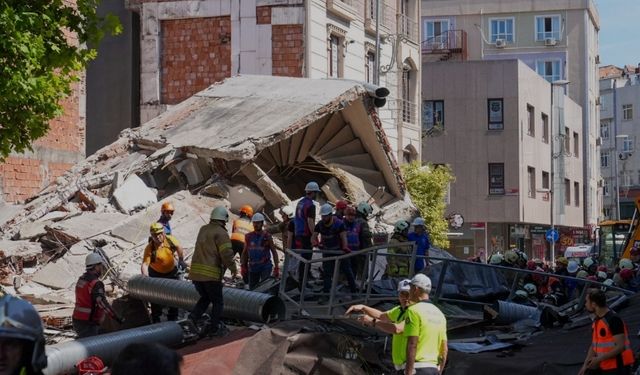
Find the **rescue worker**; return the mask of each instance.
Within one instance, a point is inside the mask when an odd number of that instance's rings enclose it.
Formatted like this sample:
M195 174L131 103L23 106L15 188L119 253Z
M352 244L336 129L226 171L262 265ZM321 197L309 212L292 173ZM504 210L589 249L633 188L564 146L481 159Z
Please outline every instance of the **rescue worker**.
M596 316L592 324L592 342L587 354L586 358L578 375L593 374L631 374L633 365L635 361L628 333L627 326L617 314L609 309L606 304L607 300L604 291L597 289L590 289L586 296L585 309Z
M364 313L358 319L363 325L374 327L385 333L392 335L391 354L392 352L392 361L396 370L400 371L404 368L406 360L406 350L407 338L402 334L397 333L399 323L403 322L405 313L407 308L411 302L409 298L410 284L411 280L405 279L398 282L398 293L399 305L392 308L384 312L368 306L362 305L354 305L350 307L344 315L355 313Z
M284 249L291 249L292 234L294 231L294 226L293 219L295 214L293 209L289 206L285 206L280 209L280 214L282 218L282 221L276 224L271 225L267 227L267 231L272 235L280 233L282 237L282 244Z
M321 220L315 226L312 236L312 245L323 250L340 250L344 253L350 252L347 242L346 230L343 222L334 216L332 207L328 204L324 204L320 209ZM335 261L323 261L323 293L318 302L320 305L326 303L331 290ZM344 260L340 262L340 270L347 279L351 293L356 293L357 289L350 261ZM338 254L333 254L323 253L323 258L330 257L334 257Z
M583 259L583 267L586 272L590 275L596 275L597 270L598 266L594 259L590 257Z
M567 276L569 275L567 269L568 263L568 259L565 257L558 257L555 262L556 267L554 273L557 275L563 276Z
M578 285L576 281L568 279L563 280L566 293L567 300L572 300L577 289ZM571 259L568 263L567 269L568 275L572 277L576 277L579 270L579 265L577 261Z
M236 254L241 255L244 249L245 245L245 237L247 233L253 231L253 226L251 222L251 218L253 215L253 208L249 205L245 205L240 208L239 214L239 218L233 221L232 226L231 242L234 255Z
M411 255L411 247L407 246L394 246L394 245L408 242L407 236L410 225L408 221L400 219L394 224L394 232L389 242L389 246L387 252L390 254L398 254ZM410 261L410 257L387 256L387 264L386 275L393 278L398 277L406 277L409 275Z
M360 218L356 218L356 208L349 206L344 211L344 220L343 220L347 234L347 245L351 251L357 251L372 247L371 234L367 221ZM352 267L356 279L364 280L364 275L366 271L367 258L367 254L360 254L351 258Z
M184 255L183 251L175 237L165 234L162 224L155 222L150 227L151 240L145 248L141 268L141 273L145 276L156 278L173 279L178 280L179 269L186 270L187 266L184 260ZM157 304L151 303L151 319L152 323L160 323L163 312L163 306ZM167 320L174 321L178 319L178 308L174 307L168 307Z
M424 256L421 258L416 258L414 269L415 272L418 273L424 270L428 264L426 260L429 254L429 250L431 246L430 239L428 233L426 232L425 221L422 217L418 217L413 220L412 224L415 231L409 233L408 238L409 242L415 242L417 247L416 252L416 256Z
M163 225L165 234L170 235L173 233L171 228L170 221L175 211L173 205L167 201L162 204L161 209L161 215L157 222Z
M407 339L405 374L427 375L436 375L442 373L445 367L448 353L447 344L447 323L444 314L434 305L428 302L432 284L430 278L418 272L411 280L410 295L410 301L419 301L410 305L406 311L402 333Z
M245 246L241 258L241 263L243 271L247 276L249 287L252 291L259 284L271 276L272 272L275 278L279 278L280 274L278 256L270 233L263 229L265 217L260 213L256 213L252 218L254 230L246 235L245 240Z
M311 238L315 225L316 211L315 200L320 190L319 186L316 182L312 181L306 184L305 189L305 195L296 205L294 220L294 239L292 247L296 249L309 250L300 254L304 259L310 260L312 257L310 250L312 250ZM304 271L304 263L299 261L298 274L299 289L303 287Z
M124 318L118 316L116 312L111 307L106 297L104 285L100 278L104 271L104 267L103 260L100 254L93 252L88 254L85 260L86 272L79 279L76 284L75 291L75 305L72 317L73 328L79 338L94 336L98 334L100 324L104 317L105 312L113 319L122 325Z
M504 259L508 266L514 268L519 268L518 262L519 258L519 256L517 252L513 249L512 249L505 252Z
M220 320L224 305L222 289L223 268L229 269L233 277L237 278L237 270L231 243L226 227L229 217L227 209L222 206L217 206L212 210L209 223L201 227L198 233L189 275L200 297L189 316L190 320L197 323L210 304L213 304L209 327L202 333L211 336L224 336L228 331Z
M346 209L348 206L348 202L344 200L337 200L335 204L335 211L334 215L338 218L342 220L344 219L344 213Z
M40 375L47 364L47 358L45 352L45 341L42 321L37 311L29 302L7 294L0 299L0 374L13 375Z

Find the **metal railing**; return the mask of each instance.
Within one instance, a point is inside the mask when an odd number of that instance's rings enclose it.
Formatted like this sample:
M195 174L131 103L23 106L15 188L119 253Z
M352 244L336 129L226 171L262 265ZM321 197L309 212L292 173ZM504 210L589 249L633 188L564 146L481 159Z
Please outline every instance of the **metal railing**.
M401 99L397 99L397 108L399 112L399 116L403 122L411 124L417 124L417 105L413 102L407 100Z
M405 37L409 40L413 42L418 42L419 38L418 37L418 23L414 20L404 14L399 14L398 18L399 20L399 26L398 30L399 34Z
M422 54L443 54L447 53L456 54L460 54L463 61L467 59L467 33L463 30L449 30L437 35L429 38L421 42Z
M397 303L397 294L372 294L373 283L379 275L374 274L379 257L409 258L409 278L415 274L415 262L419 259L424 259L428 267L441 263L441 267L436 281L432 279L433 285L430 299L436 303L440 301L463 305L473 304L486 305L482 302L475 302L465 299L444 297L443 292L447 270L454 264L459 264L468 267L479 267L493 270L512 275L512 280L505 279L510 288L505 289L504 293L508 293L507 300L512 300L519 285L519 280L526 275L538 275L542 277L552 277L562 280L573 280L580 287L578 299L571 300L570 305L578 311L584 306L586 294L590 287L599 287L629 295L635 292L613 286L608 286L599 282L567 276L489 264L471 262L454 258L447 258L431 256L420 256L416 254L416 247L414 242L406 242L374 246L366 249L346 254L341 251L299 250L285 250L283 281L286 277L291 261L304 263L301 285L306 286L310 278L309 274L313 265L331 261L335 262L332 277L330 293L309 291L306 287L302 287L298 296L293 293L286 293L286 282L281 282L279 293L281 300L292 304L299 314L304 314L317 318L331 319L341 314L334 315L334 310L339 307L360 303L367 304L381 302ZM340 272L340 263L365 254L368 260L365 267L366 273L366 278L358 280L364 288L364 292L356 293L350 293L347 301L338 300L337 290ZM410 247L411 254L386 253L389 247L399 248ZM311 300L318 297L328 297L327 304L319 306ZM306 259L300 254L322 254L322 258ZM309 313L309 308L317 308L324 310L324 314Z

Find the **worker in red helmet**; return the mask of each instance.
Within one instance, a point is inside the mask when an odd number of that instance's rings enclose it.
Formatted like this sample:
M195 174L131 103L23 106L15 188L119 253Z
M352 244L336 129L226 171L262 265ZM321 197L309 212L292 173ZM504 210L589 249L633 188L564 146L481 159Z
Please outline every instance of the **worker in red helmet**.
M335 216L343 221L345 210L348 206L348 202L344 200L337 200L335 204L334 216Z
M175 211L174 207L171 202L165 201L161 207L161 215L157 222L163 225L165 234L170 235L173 233L171 228L170 221Z
M234 255L237 254L241 255L244 249L245 243L245 236L254 230L251 220L253 213L253 208L249 205L245 205L240 208L239 213L239 218L233 221L232 226L232 233L231 238L232 248Z

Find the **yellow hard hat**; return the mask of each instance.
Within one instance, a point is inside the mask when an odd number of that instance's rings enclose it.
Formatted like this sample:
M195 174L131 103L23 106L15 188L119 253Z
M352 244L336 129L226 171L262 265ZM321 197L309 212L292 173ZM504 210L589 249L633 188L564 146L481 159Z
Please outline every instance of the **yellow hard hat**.
M150 225L150 233L153 234L164 233L164 226L160 223L156 222Z
M568 259L565 257L560 257L556 259L556 263L563 264L565 266L569 265L568 264Z

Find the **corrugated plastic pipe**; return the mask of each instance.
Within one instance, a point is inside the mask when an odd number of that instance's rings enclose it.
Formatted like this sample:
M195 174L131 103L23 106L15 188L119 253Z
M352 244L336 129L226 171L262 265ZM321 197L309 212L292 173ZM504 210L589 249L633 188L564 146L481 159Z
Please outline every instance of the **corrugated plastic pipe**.
M511 324L524 319L531 319L538 322L542 313L538 308L500 300L495 305L498 314L493 322L499 324Z
M178 280L147 277L139 275L129 279L127 288L130 295L135 298L157 304L181 308L187 310L192 310L200 297L194 286L191 282ZM224 305L222 316L229 319L237 319L258 322L268 322L283 319L285 312L285 306L282 300L278 297L267 294L232 288L223 287Z
M97 336L79 339L46 347L48 365L42 372L46 375L52 375L76 373L74 366L80 361L94 355L99 357L106 364L111 364L121 350L130 343L158 343L170 347L181 344L183 340L183 330L177 322L169 321L131 329L124 330Z

